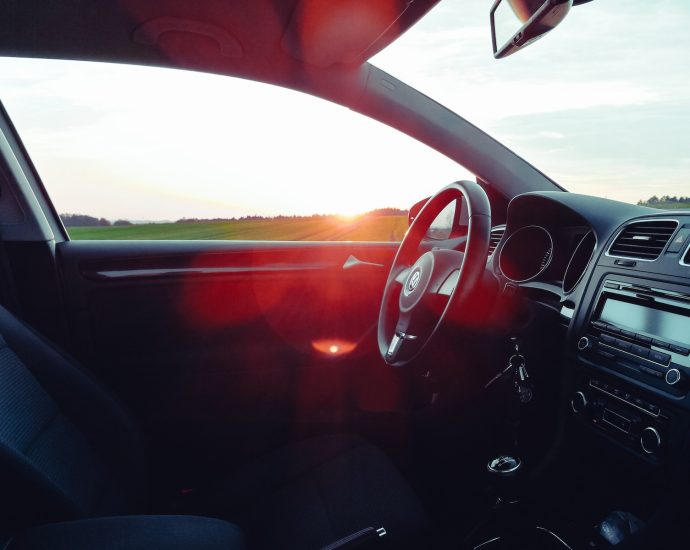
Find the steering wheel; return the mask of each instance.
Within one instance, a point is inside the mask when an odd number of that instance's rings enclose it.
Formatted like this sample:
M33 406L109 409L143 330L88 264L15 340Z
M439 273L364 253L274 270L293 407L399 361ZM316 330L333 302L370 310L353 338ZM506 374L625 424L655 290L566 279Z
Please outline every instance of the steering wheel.
M405 366L418 356L432 339L451 310L461 311L468 306L472 292L485 271L488 252L491 224L491 212L488 198L483 188L476 183L468 181L458 181L443 188L427 201L414 220L404 237L397 252L387 279L380 308L377 336L380 354L386 363L395 367ZM453 201L463 197L468 217L468 228L464 252L452 248L452 241L440 241L431 250L425 237L432 223L443 209Z

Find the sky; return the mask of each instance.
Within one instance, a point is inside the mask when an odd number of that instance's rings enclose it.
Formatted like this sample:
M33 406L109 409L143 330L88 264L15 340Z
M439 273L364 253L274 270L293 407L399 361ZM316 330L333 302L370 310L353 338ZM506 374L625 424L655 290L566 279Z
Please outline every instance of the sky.
M300 93L232 78L161 69L58 61L0 59L0 96L17 127L58 210L114 219L161 220L188 217L331 213L351 215L381 207L407 207L453 180L471 177L462 167L405 135L344 108ZM420 90L499 139L567 189L632 202L656 195L690 195L690 3L685 0L599 0L574 8L559 28L524 50L502 60L493 60L488 19L490 0L444 0L420 22L371 62Z
M504 60L492 59L486 23L489 0L443 1L424 19L373 62L440 102L500 140L570 191L602 196L633 203L654 195L690 195L690 3L686 0L598 0L573 8L561 25L540 40Z

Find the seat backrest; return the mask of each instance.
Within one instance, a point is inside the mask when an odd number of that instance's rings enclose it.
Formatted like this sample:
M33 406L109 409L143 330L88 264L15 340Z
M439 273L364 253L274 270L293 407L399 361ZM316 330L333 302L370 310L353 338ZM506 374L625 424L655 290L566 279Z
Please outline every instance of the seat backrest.
M0 533L36 523L117 514L136 511L145 497L143 445L133 421L111 395L88 373L6 310L0 307Z

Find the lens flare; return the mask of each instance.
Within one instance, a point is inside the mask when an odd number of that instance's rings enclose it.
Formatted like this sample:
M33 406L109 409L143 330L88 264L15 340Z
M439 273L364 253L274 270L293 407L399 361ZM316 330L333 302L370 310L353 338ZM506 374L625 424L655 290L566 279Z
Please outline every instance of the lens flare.
M311 343L313 349L322 354L333 357L340 357L349 354L356 349L358 343L334 338L332 339L325 339L313 340Z

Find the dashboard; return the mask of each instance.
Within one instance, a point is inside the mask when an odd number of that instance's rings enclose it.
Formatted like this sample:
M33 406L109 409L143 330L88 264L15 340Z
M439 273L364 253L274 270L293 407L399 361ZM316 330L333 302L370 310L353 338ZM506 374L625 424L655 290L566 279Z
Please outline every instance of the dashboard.
M496 227L492 232L493 245L488 264L504 292L523 292L551 304L567 329L564 358L566 374L560 403L569 421L650 464L658 465L680 456L690 424L690 211L660 211L598 198L568 193L535 192L517 196L509 205L505 226Z

